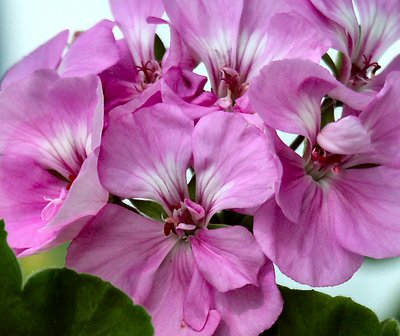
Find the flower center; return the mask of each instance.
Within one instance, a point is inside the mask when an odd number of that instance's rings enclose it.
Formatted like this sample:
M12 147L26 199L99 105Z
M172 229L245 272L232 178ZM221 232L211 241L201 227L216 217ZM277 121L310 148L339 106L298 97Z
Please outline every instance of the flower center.
M343 155L329 153L317 145L313 147L311 154L311 158L306 166L306 170L309 175L316 181L320 180L328 174L333 173L339 173L341 170L341 164L343 160Z
M175 207L172 212L172 216L168 217L165 221L164 228L164 235L169 236L171 232L184 239L193 234L198 228L202 227L205 215L204 208L200 205L186 198L183 202L181 202L179 207Z
M351 74L350 84L354 87L360 87L366 84L370 78L369 75L372 77L381 67L377 62L371 62L372 58L371 56L367 57L363 54L363 66L359 66L353 63L352 65Z
M136 66L136 68L139 72L140 79L138 84L136 86L139 91L143 91L150 85L156 82L161 76L162 71L160 66L158 62L155 60L150 60L145 63L141 62L143 63L139 66Z
M59 196L54 198L50 197L44 196L44 200L49 203L42 209L41 214L41 218L46 224L52 220L56 215L63 204L68 194L68 193L77 177L76 175L69 175L68 179L67 179L57 172L52 170L51 169L50 173L55 176L67 183L66 186L61 189Z
M248 83L243 83L238 72L234 69L229 67L223 67L220 69L221 75L221 81L219 85L218 92L217 94L220 98L220 104L223 108L227 109L231 107L235 104L235 100L245 94L248 88Z

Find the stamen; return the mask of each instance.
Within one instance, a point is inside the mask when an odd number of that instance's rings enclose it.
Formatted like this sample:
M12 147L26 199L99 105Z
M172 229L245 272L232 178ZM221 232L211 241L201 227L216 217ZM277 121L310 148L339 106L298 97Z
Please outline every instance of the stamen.
M221 82L218 89L218 96L222 98L224 97L228 97L232 99L232 106L235 100L243 95L247 91L248 87L248 83L242 83L239 73L235 69L225 66L220 68L221 78Z
M167 221L164 225L164 234L165 236L169 236L171 233L172 232L176 234L174 223Z
M371 76L374 76L375 74L382 67L375 61L376 62L371 62L372 58L371 54L369 57L362 55L363 59L363 67L361 67L353 63L352 65L351 74L351 78L350 82L352 83L352 86L358 86L366 84L370 77L368 76L370 71Z
M76 180L77 176L73 175L69 175L69 177L68 177L70 182L67 184L66 189L68 191L70 190L74 181Z
M148 85L151 84L155 83L161 76L161 70L160 66L158 62L154 60L150 60L145 63L142 62L140 66L136 66L136 69L140 72L138 73L142 73L142 79L139 84L135 85L138 90L142 91L147 88Z
M164 230L164 235L169 236L172 232L180 238L185 239L190 235L194 234L197 229L202 226L202 222L205 216L205 212L202 206L194 202L189 199L185 199L180 205L173 208L172 211L172 216L165 219Z
M343 155L336 154L332 154L324 150L319 146L317 145L312 148L311 154L311 162L307 165L306 170L308 174L312 176L315 181L318 181L328 173L330 172L334 173L338 173L342 171L341 166L343 159Z

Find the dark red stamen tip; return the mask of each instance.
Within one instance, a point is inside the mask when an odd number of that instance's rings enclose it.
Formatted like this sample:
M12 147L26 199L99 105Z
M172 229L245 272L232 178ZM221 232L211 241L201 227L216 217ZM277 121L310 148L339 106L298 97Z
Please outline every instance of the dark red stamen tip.
M164 235L166 236L168 236L172 233L170 232L176 233L175 230L174 224L170 222L166 222L164 226Z
M73 175L69 175L68 180L69 178L70 183L67 184L66 189L66 190L70 190L70 188L71 188L74 181L76 180L77 176Z

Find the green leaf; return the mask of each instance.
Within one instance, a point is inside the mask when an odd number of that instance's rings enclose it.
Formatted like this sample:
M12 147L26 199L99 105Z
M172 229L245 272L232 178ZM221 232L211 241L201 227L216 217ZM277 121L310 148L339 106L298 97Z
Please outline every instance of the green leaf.
M190 199L195 200L196 198L196 175L193 173L193 174L188 185L188 187ZM193 170L191 171L193 172Z
M0 303L2 303L10 297L20 292L22 285L22 277L20 269L15 257L14 253L8 247L6 243L6 237L7 235L4 229L4 222L0 220L0 287Z
M147 200L130 199L131 204L143 215L150 218L154 219L158 221L163 221L168 217L165 211L161 205L156 202L148 200Z
M337 73L337 77L336 77L339 81L342 80L343 74L343 68L345 57L344 53L343 52L339 52L336 58L336 65Z
M121 336L145 336L154 334L149 316L142 307L134 305L128 296L108 283L96 277L77 273L67 269L54 269L41 272L30 278L24 288L22 288L22 277L16 258L7 245L3 222L0 222L0 335L11 335L15 336L24 335L60 335L67 336L71 335L88 336L112 335Z
M322 59L324 62L332 72L336 79L338 76L338 71L335 63L329 55L327 53L322 56Z
M400 326L399 322L395 319L393 318L391 318L386 320L381 323L381 331L380 336L400 336Z
M377 317L371 310L356 303L349 298L343 297L333 297L314 291L291 290L281 286L281 291L285 303L283 312L279 319L272 329L262 334L265 336L338 336L379 336L381 328Z
M335 101L330 98L326 98L323 103L321 107L321 129L329 123L331 123L335 121L334 114Z
M166 49L162 41L158 35L156 34L155 33L154 45L154 49L155 59L159 62L161 62L165 54L166 50Z

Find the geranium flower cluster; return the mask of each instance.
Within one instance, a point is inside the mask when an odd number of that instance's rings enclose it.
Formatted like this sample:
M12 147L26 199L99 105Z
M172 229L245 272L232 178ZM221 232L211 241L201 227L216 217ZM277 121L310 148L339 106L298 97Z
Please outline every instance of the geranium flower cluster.
M275 281L273 263L284 273L299 282L314 286L336 285L349 279L359 269L364 257L385 258L400 255L400 60L399 56L383 69L379 59L400 37L400 2L396 0L194 0L109 0L115 22L104 20L85 32L74 35L69 45L67 31L60 33L9 70L0 87L0 217L5 220L9 243L19 257L27 256L70 241L66 266L99 276L125 291L135 302L144 306L152 317L156 335L257 335L274 324L284 305ZM254 217L253 227L215 223L216 214L229 210ZM171 44L161 59L153 47L157 25L167 25L171 33ZM154 201L160 205L159 217L145 215L136 200ZM212 91L203 89L208 79L192 72L201 61L206 67ZM277 130L298 136L290 146L279 138ZM117 26L124 37L116 41L113 32ZM328 51L337 51L337 62L333 61ZM331 71L320 65L323 59ZM165 11L169 20L161 19Z

